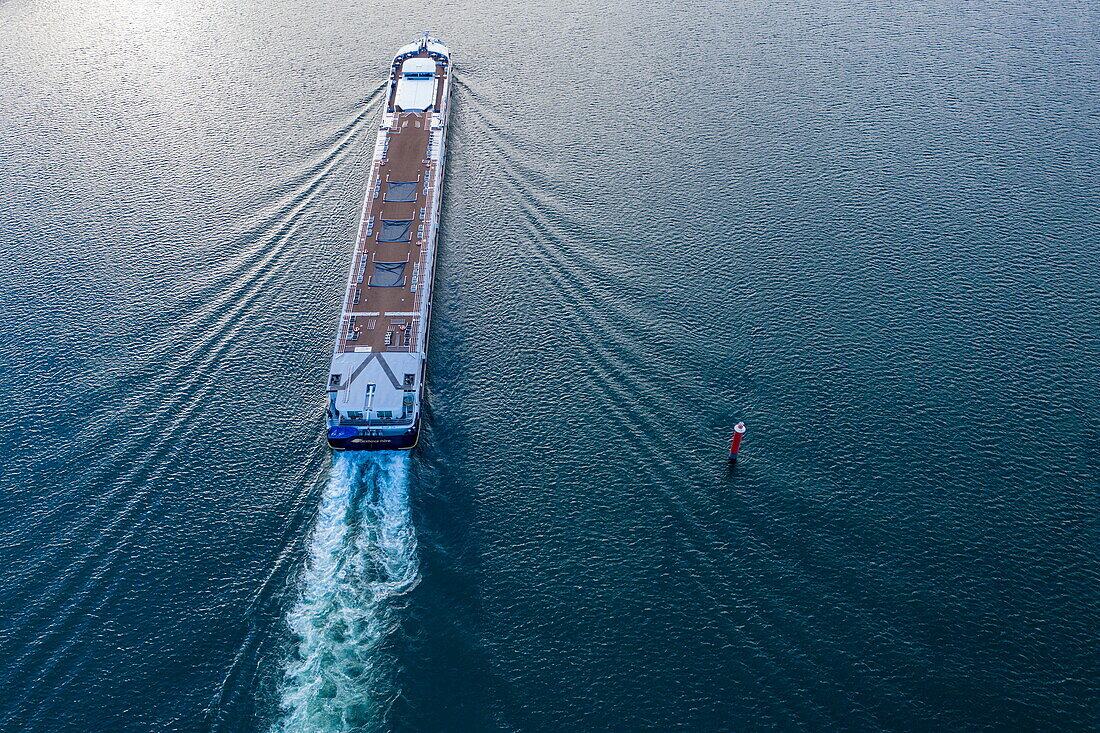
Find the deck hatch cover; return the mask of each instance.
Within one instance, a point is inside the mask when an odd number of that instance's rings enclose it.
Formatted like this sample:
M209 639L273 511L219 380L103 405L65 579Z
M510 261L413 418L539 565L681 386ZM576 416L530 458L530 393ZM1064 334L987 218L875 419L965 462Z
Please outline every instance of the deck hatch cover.
M387 190L384 197L384 201L391 202L412 202L416 200L416 191L419 181L403 182L393 181L388 183Z
M382 242L406 242L410 241L411 220L382 220L382 229L378 235L377 241Z
M369 285L373 287L401 287L404 283L404 269L407 263L405 262L388 263L382 262L374 262L374 270L369 281Z

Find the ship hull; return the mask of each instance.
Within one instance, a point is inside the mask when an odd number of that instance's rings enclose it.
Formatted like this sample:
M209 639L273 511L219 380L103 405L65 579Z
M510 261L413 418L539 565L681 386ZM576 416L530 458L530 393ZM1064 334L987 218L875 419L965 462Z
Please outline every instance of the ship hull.
M411 450L416 447L419 439L419 424L411 430L401 435L378 436L374 435L360 435L345 437L327 437L327 443L331 449L339 451L348 451Z

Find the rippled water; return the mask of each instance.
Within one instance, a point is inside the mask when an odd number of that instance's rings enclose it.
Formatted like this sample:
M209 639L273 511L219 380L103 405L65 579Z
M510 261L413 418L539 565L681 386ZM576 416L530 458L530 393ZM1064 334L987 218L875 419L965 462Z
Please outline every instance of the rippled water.
M732 3L376 4L8 1L0 5L0 303L7 327L0 330L0 730L409 730L1086 729L1096 715L1098 440L1100 436L1100 180L1100 14L1092 3ZM429 369L429 413L421 447L409 457L330 457L323 445L323 384L389 53L426 27L447 39L459 54ZM741 463L728 473L724 442L737 419L750 426Z

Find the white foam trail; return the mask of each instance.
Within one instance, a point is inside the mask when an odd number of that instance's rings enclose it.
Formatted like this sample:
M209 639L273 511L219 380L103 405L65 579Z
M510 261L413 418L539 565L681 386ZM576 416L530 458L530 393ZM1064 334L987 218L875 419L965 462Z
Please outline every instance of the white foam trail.
M387 710L398 694L393 678L394 661L383 646L397 625L393 600L411 590L419 580L416 541L409 515L408 488L408 453L337 453L320 504L310 550L310 557L301 582L300 597L288 615L288 623L297 640L296 652L288 662L281 692L283 715L274 730L289 732L382 730Z

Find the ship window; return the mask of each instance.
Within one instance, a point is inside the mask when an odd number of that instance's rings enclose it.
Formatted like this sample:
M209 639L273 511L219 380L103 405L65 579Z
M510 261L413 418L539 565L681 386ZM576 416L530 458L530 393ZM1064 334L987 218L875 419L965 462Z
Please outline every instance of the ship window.
M362 419L363 415L362 411L348 411L347 413L348 419L357 420Z
M416 200L416 189L419 181L401 182L388 182L387 190L383 201L392 202L412 202Z
M382 229L378 236L378 242L406 242L410 241L411 220L382 220Z
M378 410L377 413L377 417L380 419L392 419L392 410Z
M399 287L404 285L404 269L407 263L403 262L392 263L374 262L374 271L368 284L373 287Z

